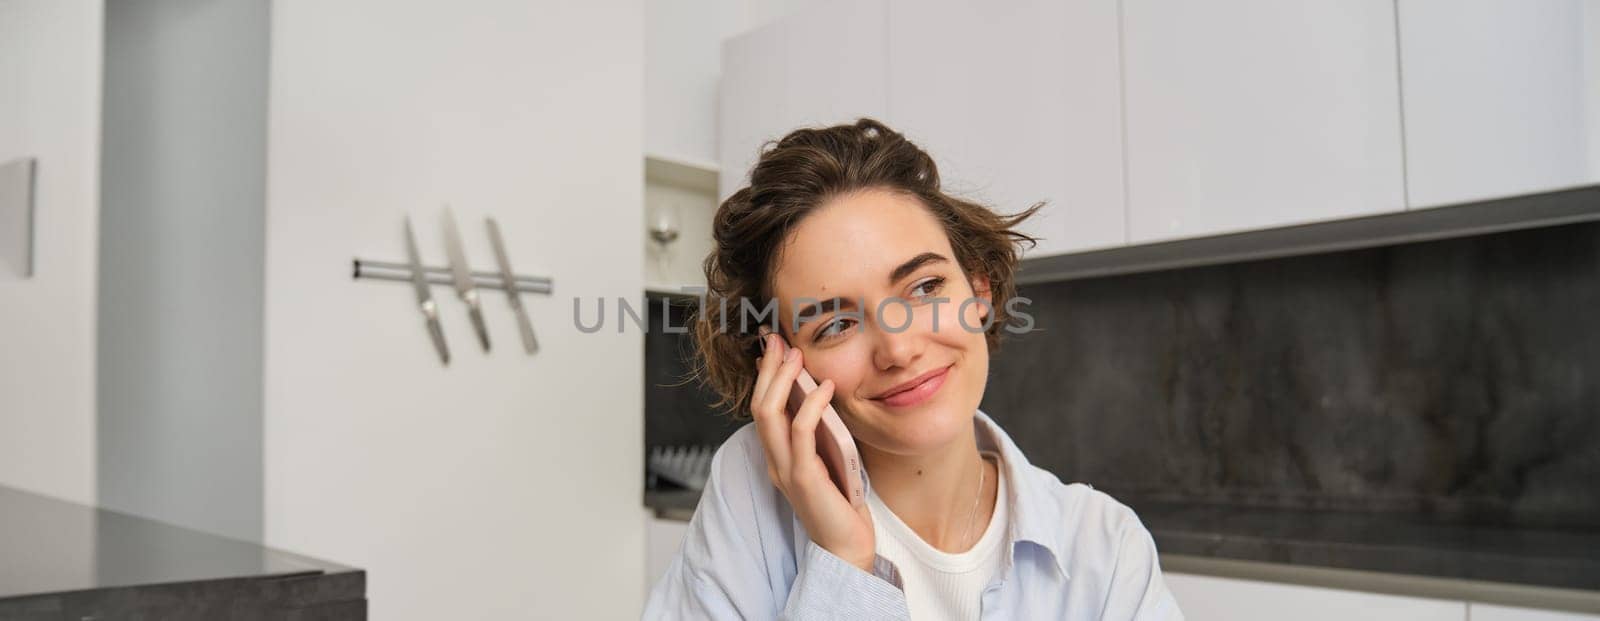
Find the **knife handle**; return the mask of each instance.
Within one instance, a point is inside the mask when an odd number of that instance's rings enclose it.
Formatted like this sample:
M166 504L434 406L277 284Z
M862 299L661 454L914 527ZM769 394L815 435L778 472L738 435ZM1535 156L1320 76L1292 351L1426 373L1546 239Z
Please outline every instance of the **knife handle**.
M538 341L534 333L531 322L526 313L524 308L518 303L515 308L515 312L517 321L525 347L526 353L531 354L537 353L539 346Z
M431 339L443 365L448 366L450 361L450 354L439 321L435 318L429 318L425 322L429 332Z
M486 325L479 305L474 303L469 310L469 314L482 349L486 352L490 351L490 344L486 329Z

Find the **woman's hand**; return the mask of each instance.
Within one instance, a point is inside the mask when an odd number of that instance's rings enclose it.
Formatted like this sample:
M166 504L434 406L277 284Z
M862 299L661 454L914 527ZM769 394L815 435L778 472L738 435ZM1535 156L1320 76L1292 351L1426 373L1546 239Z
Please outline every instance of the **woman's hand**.
M816 429L823 411L829 404L834 391L832 380L823 380L817 389L806 397L796 417L791 422L786 411L789 395L804 364L800 349L788 347L776 334L763 333L764 352L758 362L759 370L751 401L751 412L765 448L769 478L788 500L813 540L824 549L870 573L875 559L875 541L870 512L867 506L854 507L832 481L822 459L816 451Z

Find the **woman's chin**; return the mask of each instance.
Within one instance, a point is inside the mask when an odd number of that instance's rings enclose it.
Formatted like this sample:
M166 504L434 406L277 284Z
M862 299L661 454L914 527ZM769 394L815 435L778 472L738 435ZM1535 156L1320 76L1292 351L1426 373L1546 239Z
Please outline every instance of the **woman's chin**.
M973 412L969 410L963 413L949 406L919 408L914 416L899 412L888 415L880 414L873 423L871 432L861 432L863 436L871 435L869 443L883 451L903 455L919 455L937 451L970 431ZM868 440L867 436L857 439Z

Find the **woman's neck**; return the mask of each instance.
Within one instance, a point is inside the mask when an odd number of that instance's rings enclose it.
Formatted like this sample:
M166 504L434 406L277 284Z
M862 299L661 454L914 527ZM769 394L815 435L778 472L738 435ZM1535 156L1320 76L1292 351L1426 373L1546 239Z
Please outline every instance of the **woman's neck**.
M989 522L996 500L997 465L981 458L974 437L970 432L934 452L911 456L883 452L863 444L859 448L874 491L887 507L926 542L937 549L951 553L965 552L978 539Z

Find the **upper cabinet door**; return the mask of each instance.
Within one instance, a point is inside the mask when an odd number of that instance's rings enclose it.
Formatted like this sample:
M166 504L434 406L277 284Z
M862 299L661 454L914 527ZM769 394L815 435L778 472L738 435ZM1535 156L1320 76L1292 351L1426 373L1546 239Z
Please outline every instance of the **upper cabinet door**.
M847 123L864 116L883 119L886 108L886 0L835 2L812 8L724 42L722 61L719 202L748 183L748 176L763 142L777 139L797 127Z
M1398 0L1398 7L1407 161L1408 196L1410 207L1427 207L1548 190L1600 182L1600 0Z
M1393 0L1223 0L1204 2L1123 0L1123 32L1128 202L1131 242L1205 235L1401 210L1405 208L1394 10Z
M936 160L945 189L1011 214L1043 200L1048 205L1021 228L1043 239L1028 257L1125 244L1117 3L1109 0L979 2L971 0L891 0L889 7L888 123L929 152Z

